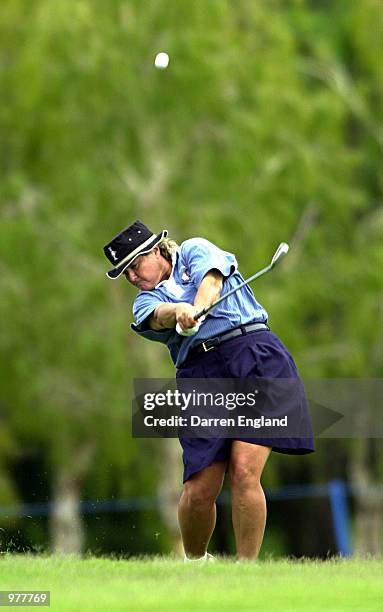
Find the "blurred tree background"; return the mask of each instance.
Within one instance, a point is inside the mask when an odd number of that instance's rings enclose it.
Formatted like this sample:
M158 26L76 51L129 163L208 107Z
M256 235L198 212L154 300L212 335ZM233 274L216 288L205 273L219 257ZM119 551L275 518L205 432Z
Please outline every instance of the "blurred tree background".
M0 417L0 506L26 502L56 501L48 530L44 520L1 518L1 548L38 550L50 546L53 550L133 553L164 552L177 545L174 504L182 483L177 442L131 439L130 406L133 377L174 376L166 350L134 336L129 329L134 291L124 282L107 282L102 247L117 232L138 217L156 231L166 227L178 242L198 234L235 253L245 277L266 263L279 242L287 239L292 249L280 272L258 283L254 293L269 312L271 325L290 348L304 377L380 377L383 364L383 220L381 167L383 140L383 67L382 63L383 5L379 0L234 0L145 0L3 0L0 9L0 127L1 149L0 213L1 412ZM383 457L381 440L318 440L316 455L306 458L273 456L265 473L264 486L301 482L324 482L337 476L355 485L355 550L379 552L382 546L380 497L366 494L383 476ZM314 549L315 503L311 513L303 513L295 547L285 532L297 509L285 508L270 519L271 550L292 553ZM78 501L153 496L159 493L167 500L162 508L106 517L81 518ZM154 70L153 59L160 49L170 53L170 65L166 71ZM229 516L225 510L219 530L229 553Z

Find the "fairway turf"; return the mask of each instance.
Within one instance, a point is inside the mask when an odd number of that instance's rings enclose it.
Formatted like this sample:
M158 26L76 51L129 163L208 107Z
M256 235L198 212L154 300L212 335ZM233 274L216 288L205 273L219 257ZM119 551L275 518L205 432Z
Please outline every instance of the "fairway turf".
M152 558L129 560L118 560L99 558L40 557L4 554L0 559L0 590L51 590L51 610L106 611L113 610L194 612L200 610L237 612L241 610L262 610L283 612L293 610L317 611L383 610L383 561L361 559L321 561L298 561L284 560L237 564L231 560L219 560L215 563L199 566L168 558ZM35 610L41 608L22 607Z

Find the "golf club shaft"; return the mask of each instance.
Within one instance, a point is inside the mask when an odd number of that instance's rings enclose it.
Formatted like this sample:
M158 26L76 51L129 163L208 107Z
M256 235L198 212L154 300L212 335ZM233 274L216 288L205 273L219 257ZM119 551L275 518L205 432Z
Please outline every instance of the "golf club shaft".
M258 278L272 269L280 258L288 252L288 245L285 243L281 243L276 252L270 264L250 277L228 292L219 298L209 306L203 309L194 315L194 320L198 321L197 320L208 313L211 310L224 300L257 278Z
M211 306L206 307L194 315L194 320L198 320L201 317L205 315L211 310L225 299L232 295L234 293L242 288L257 278L268 272L273 266L270 263L269 265L244 281L239 285L231 290L227 293L223 295L210 305Z

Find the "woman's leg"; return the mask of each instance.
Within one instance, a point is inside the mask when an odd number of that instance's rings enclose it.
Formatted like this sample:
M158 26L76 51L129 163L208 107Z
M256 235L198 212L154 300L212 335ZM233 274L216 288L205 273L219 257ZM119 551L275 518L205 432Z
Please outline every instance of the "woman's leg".
M260 481L263 469L271 451L270 447L263 446L235 440L233 441L229 467L231 481L232 501L232 517L238 557L245 559L253 559L257 557L262 543L266 521L266 503L264 493Z
M224 478L226 466L226 461L213 462L213 463L199 472L191 476L191 478L185 482L183 492L179 504L178 516L185 553L188 558L200 558L206 553L209 541L214 530L216 519L216 509L215 502L221 490Z

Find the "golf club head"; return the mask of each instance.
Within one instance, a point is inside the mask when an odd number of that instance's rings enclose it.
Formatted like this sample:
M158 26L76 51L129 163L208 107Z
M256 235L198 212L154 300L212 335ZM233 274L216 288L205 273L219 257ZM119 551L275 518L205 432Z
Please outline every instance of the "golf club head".
M289 250L289 246L286 242L282 242L278 247L272 259L271 264L273 266L282 258L287 254Z

